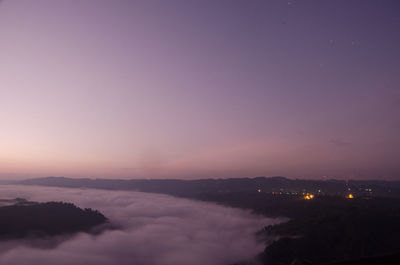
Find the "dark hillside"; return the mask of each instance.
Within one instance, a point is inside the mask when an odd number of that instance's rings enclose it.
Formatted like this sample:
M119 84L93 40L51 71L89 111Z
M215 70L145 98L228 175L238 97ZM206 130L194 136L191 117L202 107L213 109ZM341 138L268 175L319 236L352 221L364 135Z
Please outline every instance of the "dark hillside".
M96 210L88 209L81 209L70 203L56 202L49 202L45 203L41 203L19 204L0 207L0 239L19 238L23 238L27 236L48 236L66 234L84 231L89 232L93 227L107 222L106 217Z

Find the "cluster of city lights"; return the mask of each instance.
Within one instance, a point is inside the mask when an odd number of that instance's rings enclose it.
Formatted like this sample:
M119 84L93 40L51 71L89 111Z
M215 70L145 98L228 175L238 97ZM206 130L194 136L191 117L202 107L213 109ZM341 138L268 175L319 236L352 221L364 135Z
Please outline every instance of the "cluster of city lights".
M312 194L307 193L304 197L304 199L309 200L314 198L315 196Z

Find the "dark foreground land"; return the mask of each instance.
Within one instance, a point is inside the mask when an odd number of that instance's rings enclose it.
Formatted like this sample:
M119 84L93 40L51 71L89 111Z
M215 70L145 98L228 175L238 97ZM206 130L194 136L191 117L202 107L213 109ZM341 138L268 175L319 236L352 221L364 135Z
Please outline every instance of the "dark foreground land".
M273 226L266 227L258 233L260 240L264 240L268 245L263 253L258 256L263 264L289 264L296 259L306 260L313 264L330 264L335 263L343 265L352 264L364 265L381 264L398 264L400 249L400 182L373 181L355 181L350 183L336 180L324 181L292 180L279 177L272 178L184 181L180 180L104 180L54 178L25 180L21 184L69 187L81 187L132 190L162 193L175 196L219 203L228 206L251 210L256 213L272 217L288 217L289 221ZM305 199L306 194L314 194L313 199ZM345 198L351 193L355 198Z
M357 264L399 264L399 255L391 255L400 252L400 199L388 197L358 197L350 199L343 196L331 195L317 195L312 199L307 200L301 195L274 194L259 192L227 192L223 193L213 193L197 194L194 198L202 200L216 202L224 205L252 210L256 213L272 217L289 217L289 221L277 225L265 227L259 234L260 239L266 241L268 245L260 257L264 264L289 264L297 258L307 260L312 264L324 264L340 262L344 264L354 264L343 262L347 260L357 260ZM390 263L391 256L397 259ZM384 258L385 263L376 261ZM365 257L376 257L370 260Z
M96 210L88 209L81 209L70 203L56 202L38 203L26 201L22 199L16 199L14 204L0 207L0 240L15 239L21 239L29 237L43 237L70 234L77 232L91 232L94 227L107 222L106 217Z

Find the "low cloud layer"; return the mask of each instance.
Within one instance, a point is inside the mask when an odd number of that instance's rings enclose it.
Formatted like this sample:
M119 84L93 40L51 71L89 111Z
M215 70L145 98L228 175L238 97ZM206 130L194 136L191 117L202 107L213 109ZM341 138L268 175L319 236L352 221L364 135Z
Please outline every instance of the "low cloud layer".
M256 242L254 233L266 225L278 222L279 220L256 216L246 211L195 201L163 195L137 192L113 191L86 189L72 189L43 187L5 186L0 186L0 199L8 199L19 197L38 202L53 201L64 201L71 202L80 207L88 207L97 209L107 216L111 222L122 228L118 230L110 230L96 236L81 233L62 242L54 248L38 248L16 242L0 242L0 264L14 265L45 264L59 265L82 264L108 265L113 264L128 265L225 265L244 260L249 260L262 251L265 245Z

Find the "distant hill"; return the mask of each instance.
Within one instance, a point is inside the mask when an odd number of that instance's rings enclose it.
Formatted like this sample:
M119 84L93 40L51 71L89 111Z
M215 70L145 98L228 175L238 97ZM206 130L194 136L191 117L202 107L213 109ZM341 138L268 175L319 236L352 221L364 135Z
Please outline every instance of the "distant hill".
M314 180L292 179L281 177L271 177L216 179L183 180L173 179L134 179L130 180L114 179L88 179L86 178L76 179L60 177L46 177L42 178L29 179L17 182L18 184L29 185L37 185L78 188L76 187L82 187L102 189L125 190L135 190L145 192L163 193L178 196L187 197L191 197L195 194L210 193L239 192L252 192L258 190L265 192L289 193L306 191L307 192L331 195L342 195L348 192L349 187L351 192L366 196L400 197L400 181L362 180L352 180L348 183L342 180Z
M15 199L16 205L0 206L0 240L24 238L30 236L40 237L67 234L84 231L89 232L96 226L107 222L107 218L98 211L90 209L81 209L70 203L58 202L37 203L33 202L29 202L23 199ZM3 204L7 200L2 200Z

